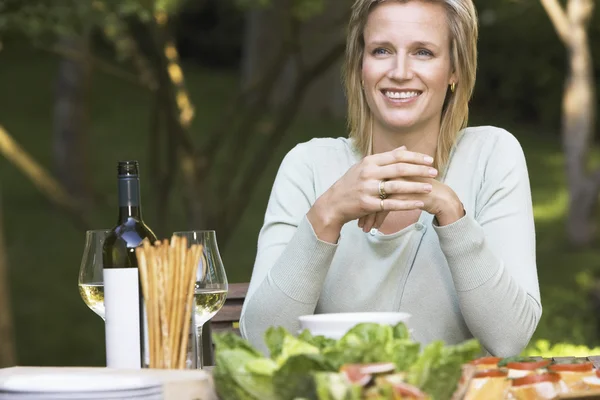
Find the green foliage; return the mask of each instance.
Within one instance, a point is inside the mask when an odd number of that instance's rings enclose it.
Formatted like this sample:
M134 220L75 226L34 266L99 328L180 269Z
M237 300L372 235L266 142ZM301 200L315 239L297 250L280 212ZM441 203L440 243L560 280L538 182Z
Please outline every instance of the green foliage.
M572 343L590 343L591 339L595 337L598 320L594 317L594 313L588 296L584 290L578 291L565 289L558 287L552 287L542 291L543 310L544 318L542 318L538 326L538 332L544 332L540 338L546 339L554 343L564 341L566 337Z
M297 19L302 21L307 20L323 12L325 5L325 0L293 0L292 7L292 12ZM236 4L242 9L254 9L267 8L273 4L273 0L236 0Z
M21 34L33 39L40 39L44 36L62 37L79 35L90 24L97 24L101 19L101 14L88 1L64 0L30 0L26 2L15 0L0 0L0 25L4 31Z
M155 11L175 12L184 0L40 0L30 0L26 1L14 0L0 0L0 28L11 33L15 33L24 35L31 39L39 40L43 37L46 41L55 40L67 36L77 36L85 34L90 28L97 27L110 32L115 30L116 19L136 18L142 21L149 21Z
M307 20L323 12L324 6L324 0L295 0L293 6L293 11L297 18L301 20Z
M563 342L551 344L549 340L537 340L526 349L523 353L524 356L539 356L548 358L551 357L565 357L570 356L579 357L583 357L591 355L600 355L600 346L592 348L584 345L579 345Z

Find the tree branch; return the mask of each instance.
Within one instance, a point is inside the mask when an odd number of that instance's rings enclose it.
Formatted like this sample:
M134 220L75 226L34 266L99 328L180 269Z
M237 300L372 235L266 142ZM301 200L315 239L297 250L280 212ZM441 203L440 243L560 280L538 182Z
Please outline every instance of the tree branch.
M158 87L158 80L156 76L156 72L141 49L135 37L132 33L128 24L114 11L107 11L104 20L106 26L102 30L106 38L112 42L116 51L121 53L131 60L139 75L139 81L143 82L150 90L156 90ZM105 29L111 25L113 29Z
M278 117L276 122L270 130L268 135L270 138L261 150L257 152L252 161L249 168L246 168L241 180L242 184L227 197L226 204L219 216L219 221L225 221L221 226L220 230L221 234L220 241L226 240L234 225L238 222L249 203L247 200L257 187L256 182L264 171L273 155L273 149L279 145L299 108L305 93L311 82L327 70L343 54L346 44L342 42L337 44L319 60L301 73L296 83L295 88Z
M565 11L560 4L558 0L540 0L554 26L557 33L559 37L564 44L568 46L569 45L570 37L569 30L570 32L570 25Z
M152 90L150 86L140 78L136 77L136 75L107 61L103 60L98 56L89 56L94 67L109 75L111 75L141 87ZM80 52L64 47L56 45L49 48L37 46L40 49L60 56L78 61L82 61L86 56Z
M0 125L0 152L24 174L28 177L33 184L54 204L65 211L73 219L77 226L88 228L89 224L81 209L80 205L73 200L62 186L18 144L12 138L8 132Z
M157 77L160 87L162 85L168 100L165 107L169 107L168 112L176 114L179 128L174 130L175 135L181 144L181 150L190 157L195 158L196 150L193 142L186 129L190 126L195 112L184 81L183 72L179 64L179 58L174 41L170 36L167 29L168 16L162 12L157 12L155 16L156 23L151 27L151 34L153 36L158 68ZM170 130L169 134L174 133Z

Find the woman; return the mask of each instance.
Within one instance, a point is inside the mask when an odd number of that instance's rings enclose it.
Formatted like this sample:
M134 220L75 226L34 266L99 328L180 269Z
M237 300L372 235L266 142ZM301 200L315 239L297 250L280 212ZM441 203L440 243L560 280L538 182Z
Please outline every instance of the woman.
M529 181L523 150L510 133L495 127L466 128L469 101L475 81L477 28L476 12L471 0L396 1L355 0L349 26L345 66L345 82L349 105L350 138L315 139L297 146L286 155L275 180L258 243L258 252L240 324L243 335L258 347L265 350L262 335L269 326L282 326L295 333L298 328L297 316L316 313L374 311L403 311L412 314L409 324L415 340L424 344L440 339L452 344L474 337L494 356L516 355L527 345L542 313L535 259L535 237Z

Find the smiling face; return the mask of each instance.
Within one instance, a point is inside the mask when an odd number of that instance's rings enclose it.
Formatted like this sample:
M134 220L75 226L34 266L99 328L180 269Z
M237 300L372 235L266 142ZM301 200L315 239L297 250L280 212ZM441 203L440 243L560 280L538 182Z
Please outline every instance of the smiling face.
M406 2L386 1L374 7L369 16L364 31L365 48L362 63L362 75L366 99L373 116L374 132L390 133L399 132L424 132L437 135L439 131L442 108L448 87L455 79L452 70L450 54L450 35L445 10L442 4L414 0Z

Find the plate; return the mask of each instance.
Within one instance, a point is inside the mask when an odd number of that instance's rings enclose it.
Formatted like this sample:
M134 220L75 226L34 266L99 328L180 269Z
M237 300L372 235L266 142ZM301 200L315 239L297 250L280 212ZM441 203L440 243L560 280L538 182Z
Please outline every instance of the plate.
M36 373L16 374L0 377L0 392L25 393L88 393L111 392L129 392L133 395L144 394L154 394L162 390L162 385L160 381L146 377L119 374L115 373L57 372L40 372Z

